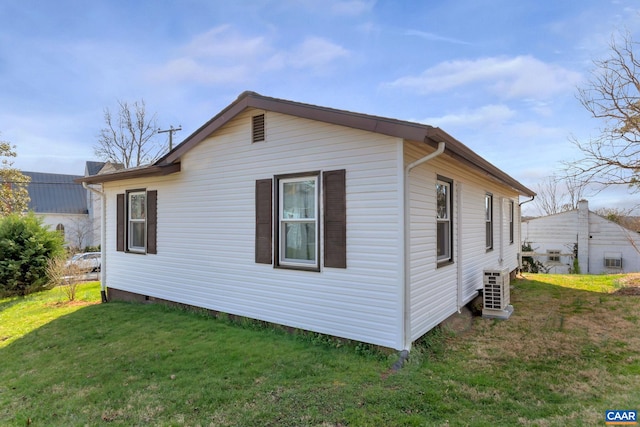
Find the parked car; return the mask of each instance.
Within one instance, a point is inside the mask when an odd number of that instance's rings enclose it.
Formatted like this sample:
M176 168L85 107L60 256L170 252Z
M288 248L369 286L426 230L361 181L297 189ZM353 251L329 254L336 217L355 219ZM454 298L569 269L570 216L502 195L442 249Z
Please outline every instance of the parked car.
M91 272L99 272L101 268L101 252L87 252L85 253L79 253L73 256L67 263L68 266L72 264L78 266L80 269Z

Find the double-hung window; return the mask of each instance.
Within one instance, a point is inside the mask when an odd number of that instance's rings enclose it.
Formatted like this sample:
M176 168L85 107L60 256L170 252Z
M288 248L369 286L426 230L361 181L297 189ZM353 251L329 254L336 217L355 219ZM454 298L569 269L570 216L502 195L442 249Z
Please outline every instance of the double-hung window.
M515 213L515 204L512 200L509 203L509 241L511 244L514 243L515 227L514 229Z
M297 269L320 272L320 264L330 268L347 268L347 248L346 171L343 169L319 172L307 172L274 176L274 178L256 180L255 245L255 262L262 264L272 264L277 268ZM319 253L322 246L324 253Z
M141 189L134 189L121 194L117 194L116 199L116 251L137 253L142 254L157 254L157 190L148 191Z
M318 251L318 219L319 215L318 208L318 175L280 178L278 182L279 206L279 260L279 264L283 266L290 266L319 268Z
M128 250L132 252L146 252L146 214L147 208L146 191L136 191L128 193Z
M492 194L487 193L485 196L485 213L486 249L490 251L493 247L493 198Z
M436 211L437 233L437 259L438 263L443 263L452 261L452 211L451 207L452 195L452 181L439 177L436 183Z

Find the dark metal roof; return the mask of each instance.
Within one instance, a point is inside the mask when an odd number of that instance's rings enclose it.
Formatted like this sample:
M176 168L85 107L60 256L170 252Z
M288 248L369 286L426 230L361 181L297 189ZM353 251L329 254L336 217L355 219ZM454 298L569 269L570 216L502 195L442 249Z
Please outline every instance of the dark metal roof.
M534 192L474 152L468 147L439 128L427 125L383 117L352 112L263 96L254 92L247 91L243 93L231 104L202 126L154 164L145 168L140 168L134 173L130 170L102 174L94 177L89 177L79 180L90 183L104 182L143 176L152 176L176 172L167 168L174 166L178 171L181 156L227 123L247 108L253 108L277 112L303 118L369 131L413 141L426 143L436 149L439 142L445 142L445 153L454 158L498 181L511 187L524 196L535 196Z
M86 175L90 176L98 174L103 167L104 167L106 163L105 162L87 161L86 164Z
M73 181L83 176L35 172L21 172L25 175L30 177L31 181L27 187L30 198L28 208L36 213L80 214L88 214L87 201L87 195L86 191L81 184Z

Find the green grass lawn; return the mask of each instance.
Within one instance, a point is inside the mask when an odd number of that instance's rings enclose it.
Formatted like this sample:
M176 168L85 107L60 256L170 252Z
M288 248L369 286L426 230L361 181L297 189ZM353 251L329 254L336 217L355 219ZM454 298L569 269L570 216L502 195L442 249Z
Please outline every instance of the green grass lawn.
M83 284L78 293L80 301L68 303L58 288L27 297L0 300L0 425L17 426L151 425L192 426L396 426L603 426L605 409L640 409L640 296L620 296L612 292L619 288L618 276L530 275L512 282L512 303L516 310L508 322L475 318L471 330L457 335L436 329L415 345L404 368L394 373L389 369L397 357L371 353L366 346L338 345L329 340L286 334L278 330L233 324L201 314L158 306L117 303L100 304L99 285Z

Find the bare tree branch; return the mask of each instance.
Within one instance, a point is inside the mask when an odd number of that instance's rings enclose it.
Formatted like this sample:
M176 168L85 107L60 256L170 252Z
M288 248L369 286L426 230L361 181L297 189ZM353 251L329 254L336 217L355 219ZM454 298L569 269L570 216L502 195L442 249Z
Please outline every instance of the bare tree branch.
M106 161L123 164L126 168L139 166L154 162L166 152L167 146L156 141L157 127L157 117L155 113L149 117L144 100L136 101L131 105L124 101L117 100L119 109L115 118L107 107L104 111L104 117L105 127L99 132L97 144L94 148L96 156Z
M600 135L586 142L571 138L571 142L582 152L583 158L573 162L565 163L567 176L573 179L604 185L622 184L630 186L636 191L640 190L640 78L639 74L640 62L634 54L634 49L638 46L629 33L624 33L619 41L613 39L610 43L610 57L594 61L594 67L590 79L585 87L579 89L577 97L583 106L593 117L603 122Z
M587 184L585 181L571 177L562 177L550 176L540 182L536 187L537 196L534 200L534 205L536 205L540 211L546 215L551 215L575 209L578 207L578 203L583 197Z

